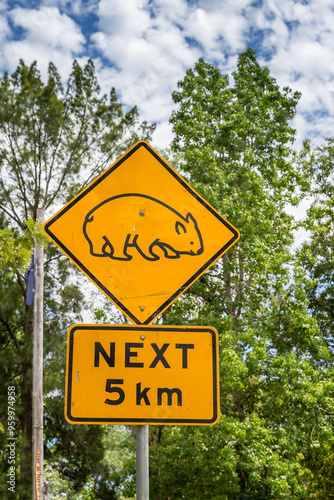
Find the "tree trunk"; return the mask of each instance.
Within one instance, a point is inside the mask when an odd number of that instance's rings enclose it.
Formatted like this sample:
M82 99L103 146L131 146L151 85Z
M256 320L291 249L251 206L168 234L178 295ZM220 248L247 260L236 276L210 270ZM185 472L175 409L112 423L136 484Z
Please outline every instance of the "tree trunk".
M233 409L236 414L238 414L238 416L242 416L244 412L243 396L243 392L240 390L233 390Z
M25 500L31 500L32 496L32 349L33 327L33 323L31 319L31 308L26 307L25 315L24 330L25 337L22 368L22 413L21 418L22 440L22 451L20 459L20 477L19 481L20 493L20 499Z

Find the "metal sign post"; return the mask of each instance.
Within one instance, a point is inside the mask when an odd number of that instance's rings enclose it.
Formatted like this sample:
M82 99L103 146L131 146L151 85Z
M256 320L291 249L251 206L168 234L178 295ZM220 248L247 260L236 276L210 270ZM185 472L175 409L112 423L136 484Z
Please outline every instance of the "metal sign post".
M149 425L137 425L136 428L136 500L149 500Z

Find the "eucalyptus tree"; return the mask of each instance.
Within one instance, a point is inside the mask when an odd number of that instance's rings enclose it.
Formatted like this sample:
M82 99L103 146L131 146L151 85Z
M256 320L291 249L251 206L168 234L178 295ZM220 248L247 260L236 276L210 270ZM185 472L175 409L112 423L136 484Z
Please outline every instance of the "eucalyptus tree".
M308 211L305 226L309 233L309 237L302 246L299 253L310 280L310 287L308 293L312 313L317 319L323 336L331 353L331 363L334 356L334 226L334 139L328 139L324 144L313 149L309 143L304 144L301 166L308 174L308 182L305 190L311 201L311 205Z
M242 237L170 310L165 321L172 324L212 325L218 330L220 338L220 390L221 420L212 428L203 427L151 429L151 488L154 498L232 499L307 498L311 474L303 459L313 428L324 422L319 402L323 394L318 362L329 354L320 337L317 321L309 315L305 275L300 267L293 264L291 249L295 224L293 217L286 212L286 204L298 204L297 187L304 184L304 174L294 162L293 144L295 132L290 123L295 114L300 94L285 87L281 89L266 67L260 66L253 51L248 50L240 55L231 83L215 66L200 59L178 84L178 90L172 94L176 107L171 120L175 135L172 148L182 157L180 167L193 187L240 231Z
M36 220L37 208L42 207L53 212L68 200L138 139L148 139L155 127L140 121L136 107L124 112L113 87L107 95L101 94L93 63L90 59L83 68L75 60L67 83L63 84L55 66L50 63L45 83L35 63L28 67L22 60L12 75L5 73L0 79L0 164L1 174L0 189L1 231L27 230L27 219ZM18 437L22 433L22 451L19 455L20 477L18 483L21 487L20 498L31 498L32 463L31 459L32 389L32 306L25 303L27 284L21 268L14 273L3 273L0 288L0 307L1 373L4 386L14 384L17 388ZM66 326L80 311L84 302L83 292L69 279L68 264L51 244L46 255L45 324L45 387L47 392L57 388L62 394ZM88 448L84 457L80 451L76 467L81 470L81 483L96 464L99 453L95 448L91 454ZM56 411L60 398L50 397L45 400L46 418L53 423L58 422L59 433L64 432L65 423ZM99 446L99 429L81 431L96 435L96 446ZM3 410L1 414L5 416L5 389L2 389L1 401ZM72 445L66 452L75 460L76 448ZM51 423L46 430L47 439L53 439L48 433ZM49 446L46 456L52 452Z
M305 227L308 231L308 237L298 250L298 257L307 275L306 291L309 303L308 307L313 317L317 320L321 336L327 347L330 356L321 362L322 400L318 405L324 416L322 426L316 426L309 442L305 460L308 466L313 471L312 492L314 498L334 498L334 386L333 380L334 356L334 210L334 139L330 138L320 146L313 148L310 142L306 142L300 156L301 169L308 174L304 187L305 194L309 197L310 204L305 221ZM326 430L326 438L321 436Z

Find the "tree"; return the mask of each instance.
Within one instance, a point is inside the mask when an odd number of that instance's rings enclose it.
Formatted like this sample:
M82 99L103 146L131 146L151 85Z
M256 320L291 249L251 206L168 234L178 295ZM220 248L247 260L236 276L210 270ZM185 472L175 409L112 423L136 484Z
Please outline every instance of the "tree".
M311 203L305 222L305 227L309 232L309 236L298 251L300 261L308 276L306 290L309 302L309 309L319 325L321 336L327 346L330 356L322 363L321 368L323 383L323 399L321 408L324 415L324 426L328 437L320 444L318 439L319 429L315 428L313 435L313 441L309 445L305 459L308 466L312 471L313 477L311 488L314 499L329 499L334 498L334 438L334 394L333 373L334 351L334 217L333 209L334 203L334 139L328 139L321 147L312 148L310 143L306 142L300 156L301 168L307 173L307 177L304 188L305 195L311 199Z
M304 225L310 232L310 238L302 245L300 256L310 279L310 287L308 293L312 313L317 319L323 336L331 353L332 360L334 355L334 258L333 254L334 244L334 217L333 213L334 201L334 139L328 139L323 146L312 149L310 143L305 143L301 158L301 165L308 175L308 182L305 188L306 194L313 199Z
M187 498L230 499L307 498L310 472L303 460L314 426L320 428L324 421L320 401L323 397L322 376L318 369L319 360L326 358L328 353L320 337L317 322L309 315L304 272L294 263L291 251L295 222L285 209L287 203L298 204L296 189L304 179L293 159L292 145L295 133L289 123L296 111L299 94L286 88L281 90L266 68L261 68L253 51L248 50L239 56L237 70L233 75L233 86L215 66L200 59L193 69L189 69L172 96L177 107L170 118L176 136L172 146L183 158L180 167L194 188L234 225L240 230L241 238L170 310L165 321L171 324L213 325L218 330L220 338L221 421L212 428L200 427L151 429L151 491L155 499ZM321 442L326 438L322 427L319 433Z
M18 272L25 273L29 265L33 248L38 240L39 244L46 244L46 239L43 234L41 225L36 225L32 219L30 219L26 222L27 226L27 230L25 231L14 232L7 227L0 229L0 270L13 273Z
M9 235L8 231L26 230L28 219L36 220L37 207L55 210L56 206L68 200L138 139L148 139L154 128L145 122L140 123L136 107L124 113L116 95L115 89L111 88L109 96L101 95L93 64L90 59L82 69L75 60L68 82L64 87L55 65L50 64L46 84L42 79L35 62L29 67L21 61L16 71L10 76L6 73L0 80L0 165L2 176L0 183L0 208L4 215L0 229ZM0 337L3 348L1 358L1 373L4 386L14 384L18 392L17 413L22 434L22 451L20 455L20 498L31 498L32 463L31 459L32 379L32 307L25 304L27 286L22 269L17 268L14 273L4 273L0 289ZM46 418L57 422L57 403L63 390L64 364L64 333L69 322L80 313L84 298L82 293L70 277L69 264L51 244L46 257L45 308L45 388L49 395L46 399ZM6 416L4 388L1 395L2 415ZM98 433L97 429L86 429L86 434ZM58 397L49 392L58 388Z

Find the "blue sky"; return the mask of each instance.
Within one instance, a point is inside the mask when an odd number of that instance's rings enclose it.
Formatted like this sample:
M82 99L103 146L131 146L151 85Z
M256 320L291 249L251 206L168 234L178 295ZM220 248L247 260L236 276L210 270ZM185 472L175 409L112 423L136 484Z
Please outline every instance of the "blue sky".
M94 61L103 92L115 86L121 102L127 107L137 105L142 119L157 122L158 126L152 144L158 147L167 147L172 137L168 122L173 106L171 94L187 69L193 66L199 57L216 64L224 74L230 74L235 68L238 54L249 46L256 50L260 64L268 66L281 87L286 86L301 92L302 96L294 123L297 130L298 143L307 138L318 144L333 134L334 94L334 0L74 0L8 1L0 0L0 71L14 71L21 57L27 64L36 59L41 72L45 75L49 61L54 62L66 82L74 57L83 64L90 56Z

